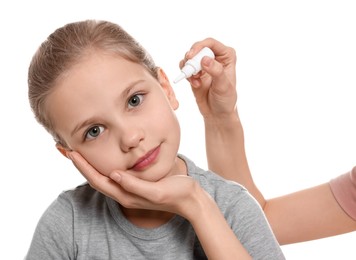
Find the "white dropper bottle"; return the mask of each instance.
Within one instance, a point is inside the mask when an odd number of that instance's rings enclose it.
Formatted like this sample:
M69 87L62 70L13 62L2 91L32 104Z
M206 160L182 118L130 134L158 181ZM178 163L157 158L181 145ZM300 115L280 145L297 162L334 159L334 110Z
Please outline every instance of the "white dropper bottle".
M180 75L174 80L174 83L178 83L182 79L191 77L192 75L196 75L201 69L201 61L203 57L207 56L211 58L215 58L215 56L213 52L210 48L206 47L205 47L197 53L193 58L188 60L185 64L181 71Z

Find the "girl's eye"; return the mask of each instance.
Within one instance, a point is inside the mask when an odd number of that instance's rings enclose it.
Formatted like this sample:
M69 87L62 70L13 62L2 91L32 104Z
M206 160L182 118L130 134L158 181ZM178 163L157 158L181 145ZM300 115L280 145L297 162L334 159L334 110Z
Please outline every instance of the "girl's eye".
M128 100L128 104L130 108L135 107L141 104L143 100L143 94L136 94L134 95Z
M89 140L97 138L104 130L104 127L102 126L95 126L91 128L86 132L85 137L86 140Z

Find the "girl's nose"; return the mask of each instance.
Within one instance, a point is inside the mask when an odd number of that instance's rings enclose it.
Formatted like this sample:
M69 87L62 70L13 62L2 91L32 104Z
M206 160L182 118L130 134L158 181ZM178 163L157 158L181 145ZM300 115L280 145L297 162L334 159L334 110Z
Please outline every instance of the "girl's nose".
M144 131L141 129L137 127L129 127L125 129L126 130L122 133L121 140L121 148L124 152L128 152L134 148L138 147L140 143L140 142L144 140Z

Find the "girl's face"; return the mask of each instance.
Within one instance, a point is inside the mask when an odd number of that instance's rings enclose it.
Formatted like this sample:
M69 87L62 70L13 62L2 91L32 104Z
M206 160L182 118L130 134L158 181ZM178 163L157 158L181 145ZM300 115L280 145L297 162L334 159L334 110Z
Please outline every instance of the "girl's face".
M159 70L159 77L158 81L142 66L119 57L97 51L73 67L64 75L46 101L46 107L48 115L52 120L56 131L64 140L70 149L78 152L94 167L104 175L108 175L114 170L124 170L137 177L151 181L156 181L168 175L177 174L177 155L180 139L180 131L179 124L173 110L178 109L178 103L168 80L163 71Z

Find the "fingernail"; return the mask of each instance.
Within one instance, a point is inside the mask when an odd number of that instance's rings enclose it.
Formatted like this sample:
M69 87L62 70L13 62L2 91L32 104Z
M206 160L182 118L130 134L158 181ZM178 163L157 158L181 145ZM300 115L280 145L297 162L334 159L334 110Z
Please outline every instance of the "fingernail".
M113 172L112 174L111 172L110 178L117 182L120 182L121 180L121 174L117 173L118 172Z
M191 58L194 52L194 49L190 49L186 54L185 56L187 59Z
M207 56L202 59L202 64L205 66L209 67L211 64L213 59Z
M73 161L74 157L73 159L73 156L71 152L67 152L66 154L67 158Z

